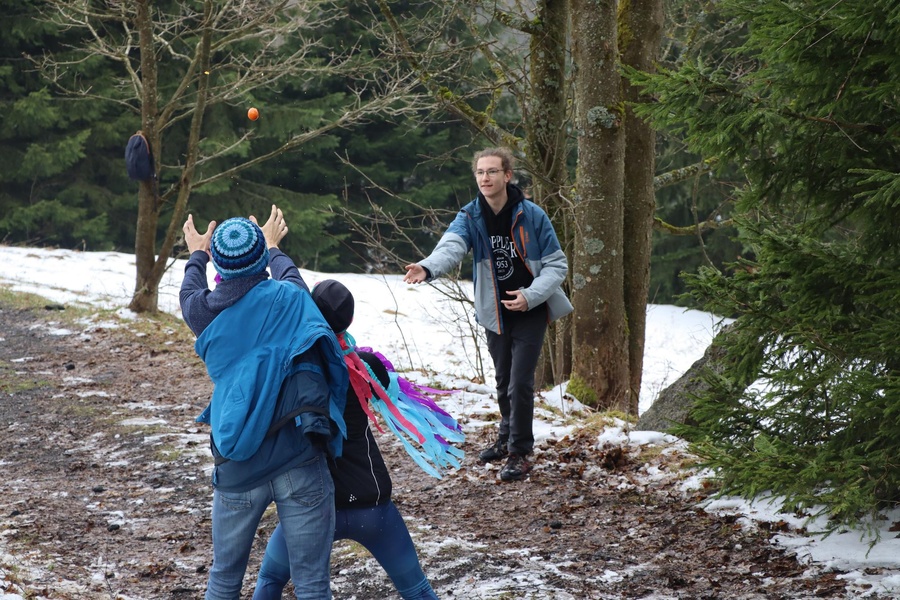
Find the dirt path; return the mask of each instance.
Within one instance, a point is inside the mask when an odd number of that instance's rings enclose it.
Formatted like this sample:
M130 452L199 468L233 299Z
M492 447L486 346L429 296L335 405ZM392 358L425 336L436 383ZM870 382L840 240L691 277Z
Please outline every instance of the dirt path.
M176 319L119 321L115 329L96 322L72 326L71 309L14 308L0 302L0 466L0 592L47 599L201 599L211 558L209 461L206 431L193 422L212 390L202 365L193 353L191 333ZM389 438L379 438L394 472L395 500L412 528L425 570L442 598L479 599L759 599L851 597L835 573L812 573L769 543L771 532L743 530L736 518L712 516L697 508L697 495L685 497L678 485L678 455L630 456L614 449L605 455L589 448L596 436L588 434L543 447L535 470L526 482L504 484L472 458L487 439L488 431L470 430L466 463L458 473L439 481L422 476ZM332 571L335 599L378 600L397 597L385 576L363 550L343 542L335 546ZM265 519L244 588L248 599L262 549L275 518ZM643 468L668 473L651 485L634 476Z

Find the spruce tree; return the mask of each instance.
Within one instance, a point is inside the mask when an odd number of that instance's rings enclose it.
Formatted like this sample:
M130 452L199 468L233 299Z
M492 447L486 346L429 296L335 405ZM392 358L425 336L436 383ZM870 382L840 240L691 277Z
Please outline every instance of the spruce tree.
M77 43L77 34L56 26L41 16L47 4L41 1L10 2L3 0L0 5L4 18L0 24L0 159L0 238L8 243L24 243L95 249L122 247L134 234L133 219L124 218L133 202L121 158L128 127L111 107L73 99L61 100L52 85L36 71L33 60L46 51L64 53L70 45ZM113 78L95 61L87 61L79 66L79 74L97 87L107 85Z
M745 39L719 64L708 64L699 58L640 81L658 101L642 110L656 123L682 135L694 152L740 168L746 180L737 202L741 239L752 251L753 258L740 260L723 271L706 267L690 279L691 295L712 311L738 320L721 342L728 352L724 371L706 375L712 390L698 398L692 415L698 426L681 428L707 465L716 468L724 492L753 497L767 491L783 498L783 507L830 515L832 526L854 522L900 500L900 472L895 465L900 448L900 343L900 322L896 297L900 275L900 249L896 242L897 200L900 196L900 60L900 5L891 0L865 2L726 0L720 4L725 15L747 24Z

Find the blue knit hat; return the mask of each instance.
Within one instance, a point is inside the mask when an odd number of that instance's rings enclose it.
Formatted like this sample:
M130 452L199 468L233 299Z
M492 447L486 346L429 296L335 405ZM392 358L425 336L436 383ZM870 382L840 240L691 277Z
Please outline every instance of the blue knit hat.
M260 228L247 218L237 217L228 219L217 226L214 230L210 246L211 254L214 267L224 280L239 278L261 273L266 269L269 261L269 253L264 236Z

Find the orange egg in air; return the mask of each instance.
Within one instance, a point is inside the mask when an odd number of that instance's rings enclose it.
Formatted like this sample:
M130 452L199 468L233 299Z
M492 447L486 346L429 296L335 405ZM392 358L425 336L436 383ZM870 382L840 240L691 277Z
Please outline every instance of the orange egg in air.
M248 117L249 119L254 121L258 119L259 117L259 111L255 107L251 107L248 111Z

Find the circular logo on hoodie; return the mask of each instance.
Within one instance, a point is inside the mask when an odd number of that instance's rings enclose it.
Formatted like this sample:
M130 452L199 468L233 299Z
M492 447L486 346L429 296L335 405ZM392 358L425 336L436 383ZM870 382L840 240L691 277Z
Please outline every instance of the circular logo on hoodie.
M504 248L495 248L493 252L495 268L498 281L504 281L513 275L513 260L509 251Z

